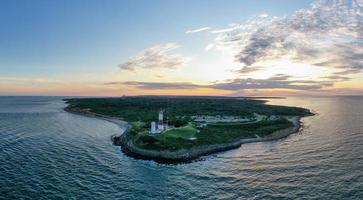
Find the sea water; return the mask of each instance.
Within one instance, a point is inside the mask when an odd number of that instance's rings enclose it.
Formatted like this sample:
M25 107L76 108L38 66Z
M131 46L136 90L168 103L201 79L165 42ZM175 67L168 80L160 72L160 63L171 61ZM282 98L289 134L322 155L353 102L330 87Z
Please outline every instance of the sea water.
M68 113L62 110L66 106L61 97L0 97L0 199L363 199L363 97L299 97L270 100L270 104L298 106L310 109L317 115L302 119L304 126L299 132L277 141L246 144L237 149L204 157L201 161L178 165L170 165L158 164L152 161L136 160L123 154L119 147L112 145L110 136L122 134L123 129L112 123L102 120Z

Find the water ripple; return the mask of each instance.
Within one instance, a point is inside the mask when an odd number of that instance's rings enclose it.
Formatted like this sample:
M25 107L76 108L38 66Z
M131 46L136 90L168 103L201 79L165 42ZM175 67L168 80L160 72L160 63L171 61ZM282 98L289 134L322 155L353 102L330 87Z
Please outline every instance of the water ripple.
M64 104L59 98L31 97L6 98L0 97L0 177L0 199L362 199L363 195L363 117L363 98L299 98L277 99L269 103L298 106L302 105L315 111L318 115L302 119L305 127L299 132L281 140L261 143L244 144L238 149L204 157L203 161L179 165L163 165L150 161L141 161L125 156L118 147L112 146L109 137L122 131L117 125L101 120L74 115L62 111Z

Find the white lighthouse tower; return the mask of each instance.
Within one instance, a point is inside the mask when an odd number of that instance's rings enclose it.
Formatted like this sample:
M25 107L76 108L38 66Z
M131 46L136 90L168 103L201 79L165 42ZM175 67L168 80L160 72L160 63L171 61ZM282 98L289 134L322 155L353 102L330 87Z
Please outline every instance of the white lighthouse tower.
M163 131L164 129L163 115L163 111L162 110L159 112L158 119L158 129L159 131Z
M164 116L163 116L164 114L162 110L161 110L158 115L158 121L157 123L154 121L151 122L151 126L150 133L155 134L160 133L164 131L168 128L166 123L164 123Z

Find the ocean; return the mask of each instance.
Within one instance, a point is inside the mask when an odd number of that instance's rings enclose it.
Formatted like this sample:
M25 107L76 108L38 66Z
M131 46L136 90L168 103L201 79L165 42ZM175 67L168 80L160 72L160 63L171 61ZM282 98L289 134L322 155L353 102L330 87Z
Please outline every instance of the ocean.
M284 99L270 99L269 104L296 106L311 109L316 115L302 119L304 126L299 132L277 141L246 144L237 149L202 157L201 161L186 164L172 165L158 164L152 161L137 160L123 154L119 147L112 145L110 136L122 134L123 129L112 123L102 120L68 113L62 110L66 106L61 97L0 97L0 199L170 199L338 199L363 199L363 97L291 97Z

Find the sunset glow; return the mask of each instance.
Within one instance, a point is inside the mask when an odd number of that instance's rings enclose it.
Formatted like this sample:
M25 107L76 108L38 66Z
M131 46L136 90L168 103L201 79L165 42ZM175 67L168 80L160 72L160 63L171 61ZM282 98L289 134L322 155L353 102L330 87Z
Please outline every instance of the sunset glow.
M4 30L0 34L0 95L60 95L93 96L146 95L244 95L248 96L313 95L363 95L363 89L363 0L330 0L282 1L276 0L265 4L261 2L249 1L230 2L218 1L210 6L221 9L214 14L203 11L204 3L200 2L191 7L180 2L154 1L152 5L142 4L132 1L112 1L111 6L100 6L101 1L92 1L89 6L79 12L80 4L58 6L62 2L32 1L19 5L10 1L1 3L0 10L0 23ZM218 13L226 10L232 15L225 16ZM41 11L36 7L42 7L48 11ZM35 16L28 20L29 15ZM138 10L128 8L138 7ZM164 11L158 15L158 10ZM19 16L15 20L12 16Z

